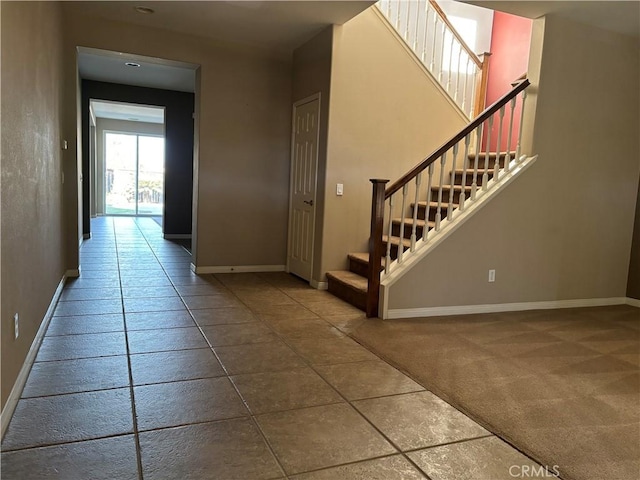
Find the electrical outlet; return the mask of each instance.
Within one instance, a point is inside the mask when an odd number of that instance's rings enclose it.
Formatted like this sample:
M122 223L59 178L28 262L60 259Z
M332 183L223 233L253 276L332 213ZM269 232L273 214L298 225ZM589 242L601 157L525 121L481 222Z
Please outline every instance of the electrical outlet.
M16 313L14 315L14 339L17 339L19 336L19 315L20 314Z
M490 269L488 273L488 282L495 282L495 276L496 272L494 269Z

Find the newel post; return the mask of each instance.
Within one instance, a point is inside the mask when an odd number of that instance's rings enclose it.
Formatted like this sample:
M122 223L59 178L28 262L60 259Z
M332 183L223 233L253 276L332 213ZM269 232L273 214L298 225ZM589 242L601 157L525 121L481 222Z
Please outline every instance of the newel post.
M474 118L484 111L486 104L486 98L488 83L489 67L491 52L486 52L480 55L484 58L482 58L482 66L480 71L476 80L476 86L474 106L474 112L473 116Z
M385 186L390 180L376 179L370 179L373 185L371 223L370 228L369 251L368 288L366 306L366 316L369 318L378 316L378 311L380 284L380 273L383 248L382 240L384 215L385 191Z

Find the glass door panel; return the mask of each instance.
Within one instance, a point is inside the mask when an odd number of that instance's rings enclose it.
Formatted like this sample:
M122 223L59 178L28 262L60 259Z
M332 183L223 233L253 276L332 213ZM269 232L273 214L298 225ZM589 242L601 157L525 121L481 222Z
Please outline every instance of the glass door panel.
M164 137L140 136L138 138L138 214L145 215L153 215L158 216L163 214L163 207L164 193L163 189L164 177Z
M113 214L136 215L137 168L137 136L117 133L105 133L105 214Z

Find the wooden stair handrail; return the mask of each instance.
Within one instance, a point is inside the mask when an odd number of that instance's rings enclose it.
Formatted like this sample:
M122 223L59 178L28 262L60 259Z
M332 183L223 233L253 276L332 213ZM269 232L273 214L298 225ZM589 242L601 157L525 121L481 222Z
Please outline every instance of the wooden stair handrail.
M401 189L420 173L468 135L517 95L528 87L530 83L528 79L525 79L520 82L513 89L487 108L457 134L444 144L428 157L396 181L385 190L385 200Z

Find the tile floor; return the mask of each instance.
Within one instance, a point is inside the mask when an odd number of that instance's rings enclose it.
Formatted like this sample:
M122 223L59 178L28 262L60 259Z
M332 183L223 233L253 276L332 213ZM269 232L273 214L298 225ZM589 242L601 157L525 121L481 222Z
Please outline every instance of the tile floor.
M296 479L300 480L375 479L490 480L510 479L536 464L344 334L365 320L362 313L325 292L313 290L302 281L283 273L257 274L192 275L189 254L185 249L161 238L160 229L152 219L102 217L92 222L92 238L81 246L82 278L67 283L2 444L2 479L147 479Z

